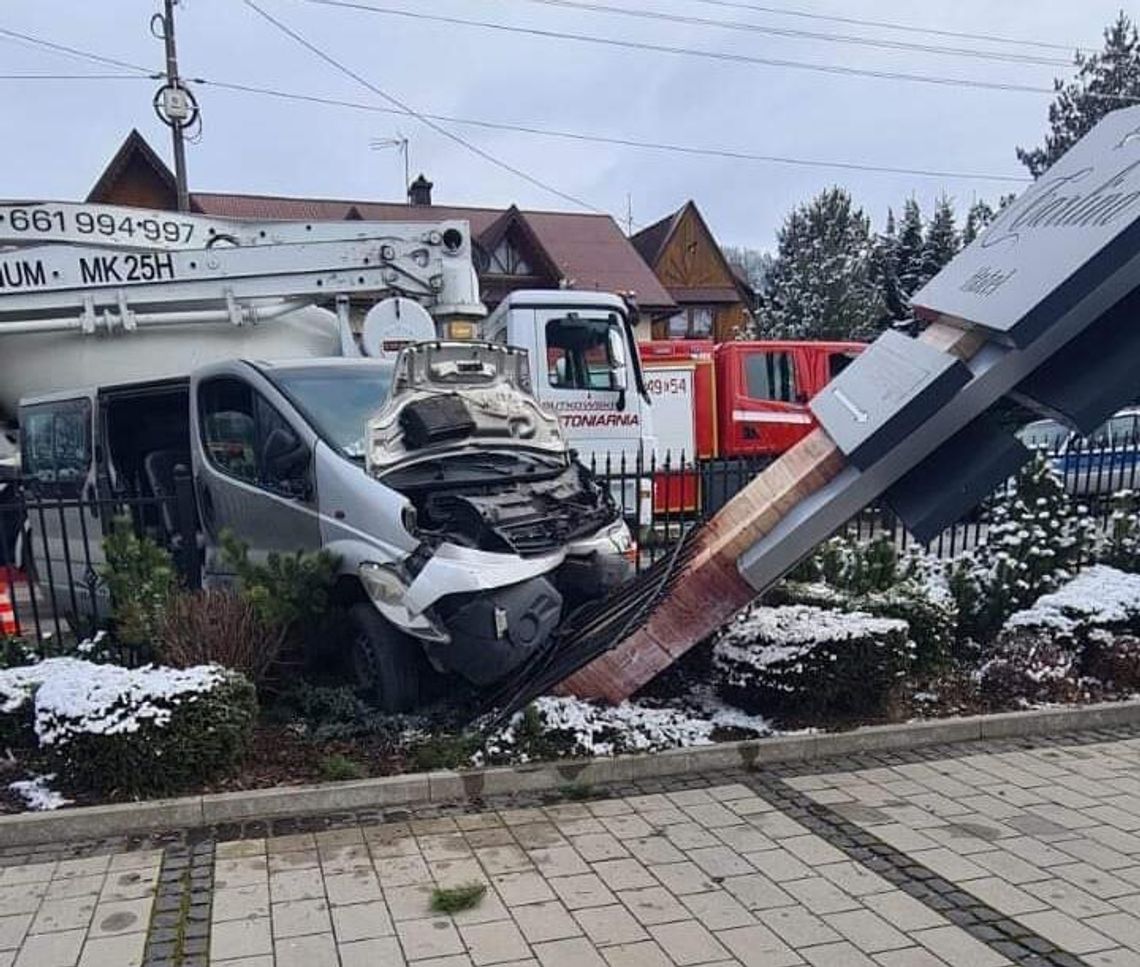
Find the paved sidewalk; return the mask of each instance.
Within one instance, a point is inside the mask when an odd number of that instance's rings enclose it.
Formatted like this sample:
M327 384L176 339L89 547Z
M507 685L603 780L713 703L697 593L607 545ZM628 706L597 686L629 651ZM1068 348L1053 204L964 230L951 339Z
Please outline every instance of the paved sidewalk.
M30 854L0 849L0 967L125 967L207 963L232 967L468 967L478 965L562 967L657 967L740 964L749 967L997 967L1002 964L1140 966L1140 736L1086 735L1042 743L992 743L626 787L589 801L469 806L396 816L350 816L184 833L167 840L40 849ZM432 889L477 882L488 885L478 907L452 916L431 913Z

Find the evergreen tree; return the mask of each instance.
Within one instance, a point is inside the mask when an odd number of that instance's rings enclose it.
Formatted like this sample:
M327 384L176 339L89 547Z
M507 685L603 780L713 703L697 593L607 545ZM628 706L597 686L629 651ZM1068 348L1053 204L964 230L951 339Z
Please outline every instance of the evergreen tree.
M951 261L959 249L959 239L955 224L955 217L952 204L949 198L944 195L939 201L927 229L923 244L921 262L922 285L939 273L943 267Z
M881 291L873 276L872 240L869 220L846 191L837 187L827 190L789 214L778 234L777 256L769 275L758 317L758 332L765 337L805 339L840 339L865 337L875 331L885 312Z
M924 241L923 221L920 208L916 200L912 197L905 202L898 235L897 258L897 274L902 294L907 298L919 289L923 281L922 270L922 260Z
M873 277L880 288L886 314L884 324L907 318L909 312L899 279L899 242L894 212L889 208L885 230L876 237L873 253Z
M969 245L992 220L995 214L994 209L985 200L978 200L970 207L962 234L962 247Z
M1017 157L1035 177L1043 173L1106 114L1129 103L1129 98L1140 98L1140 37L1135 26L1127 15L1121 10L1116 21L1104 31L1105 44L1102 52L1090 55L1076 53L1074 63L1078 70L1075 78L1067 83L1057 78L1053 86L1058 95L1049 108L1050 131L1046 136L1044 145L1031 149L1017 148Z

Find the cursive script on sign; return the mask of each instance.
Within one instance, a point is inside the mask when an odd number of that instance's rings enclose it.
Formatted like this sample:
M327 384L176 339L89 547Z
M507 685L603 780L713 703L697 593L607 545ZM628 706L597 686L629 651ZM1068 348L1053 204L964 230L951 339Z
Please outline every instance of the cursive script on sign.
M1107 226L1128 212L1140 209L1140 159L1123 168L1091 189L1083 192L1081 182L1093 171L1090 166L1073 173L1045 179L1020 200L998 214L979 241L983 249L1007 242L1016 243L1021 233L1027 230Z

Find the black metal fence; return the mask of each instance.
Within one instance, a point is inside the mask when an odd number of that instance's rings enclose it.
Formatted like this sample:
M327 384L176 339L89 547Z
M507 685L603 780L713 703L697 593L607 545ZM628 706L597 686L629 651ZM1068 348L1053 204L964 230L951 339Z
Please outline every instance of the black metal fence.
M189 475L176 476L173 492L162 496L100 496L87 492L59 493L0 479L0 593L7 586L11 615L5 619L4 596L0 594L0 642L14 625L41 642L40 651L62 650L106 623L110 606L105 580L103 542L115 517L127 517L135 530L169 549L187 587L199 586L201 562L193 485ZM754 478L771 459L691 460L683 454L637 461L618 458L591 464L596 475L609 488L639 537L638 567L646 567L669 551L689 528L711 517ZM1112 513L1112 496L1122 490L1140 490L1140 440L1130 439L1115 447L1092 442L1042 449L1069 491L1102 526ZM992 503L1007 494L1013 482L1007 482L976 511L925 546L926 552L944 558L954 557L985 542ZM914 542L887 507L871 506L847 524L844 532L861 539L886 534L903 551Z

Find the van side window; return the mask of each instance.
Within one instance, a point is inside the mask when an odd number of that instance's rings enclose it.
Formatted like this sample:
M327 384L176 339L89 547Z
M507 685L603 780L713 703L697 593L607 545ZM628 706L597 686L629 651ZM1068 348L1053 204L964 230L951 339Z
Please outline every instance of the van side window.
M792 403L796 401L796 394L793 358L791 352L760 352L746 356L744 360L747 391L749 398Z
M625 360L619 357L621 340L613 337L611 332L616 331L616 321L592 318L581 318L573 314L565 318L551 320L546 323L547 365L549 386L561 389L588 390L593 389L612 390L617 388L616 371L625 364Z
M41 404L25 408L21 414L23 442L22 466L24 474L39 484L49 486L54 492L78 494L86 481L91 463L91 433L90 405L87 400L72 400L55 403Z
M828 379L833 380L854 361L856 355L844 353L831 353L828 358Z
M199 393L199 406L203 447L210 462L222 472L250 483L256 483L258 478L256 455L256 427L253 390L240 380L220 378L203 383Z
M276 493L291 497L304 497L311 493L309 464L310 452L284 418L259 394L241 380L223 377L203 383L198 393L203 443L208 458L213 465L226 474Z

